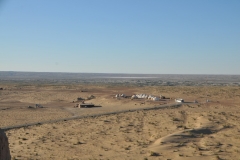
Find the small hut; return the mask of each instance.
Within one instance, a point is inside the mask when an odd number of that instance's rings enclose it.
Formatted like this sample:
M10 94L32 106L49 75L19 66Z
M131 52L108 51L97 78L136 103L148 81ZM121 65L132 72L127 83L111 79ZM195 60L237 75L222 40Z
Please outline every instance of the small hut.
M166 97L162 95L160 95L160 99L165 99Z
M89 108L96 107L94 104L90 103L84 103L79 105L81 106L78 108Z
M78 96L77 101L80 101L85 100L83 98L79 97Z
M154 101L158 101L161 100L157 97L153 97L152 100Z

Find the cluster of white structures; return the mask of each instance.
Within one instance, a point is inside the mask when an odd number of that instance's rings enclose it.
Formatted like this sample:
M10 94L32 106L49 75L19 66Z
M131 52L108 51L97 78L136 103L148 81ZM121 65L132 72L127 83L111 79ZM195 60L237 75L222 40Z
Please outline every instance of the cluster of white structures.
M143 94L135 94L137 95L132 95L132 97L130 98L135 99L139 99L137 98L142 99L147 99L155 101L159 101L160 99L160 98L155 96Z
M126 98L126 95L124 94L119 94L115 95L116 98L121 97L122 97Z

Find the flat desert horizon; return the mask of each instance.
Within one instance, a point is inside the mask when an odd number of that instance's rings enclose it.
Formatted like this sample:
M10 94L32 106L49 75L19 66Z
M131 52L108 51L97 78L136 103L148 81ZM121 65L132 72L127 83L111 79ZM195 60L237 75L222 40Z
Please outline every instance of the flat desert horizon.
M8 137L11 155L12 159L133 159L140 159L144 160L159 159L171 160L192 159L196 160L209 159L219 160L224 159L238 159L240 154L240 129L239 125L240 117L240 76L236 75L146 75L140 74L134 75L106 74L39 73L21 72L0 72L0 128L4 129ZM154 97L165 97L156 101L146 98L131 98L132 95L142 94ZM99 107L85 108L77 108L78 104L93 104ZM174 102L178 98L184 99L183 103ZM121 94L125 96L115 96Z

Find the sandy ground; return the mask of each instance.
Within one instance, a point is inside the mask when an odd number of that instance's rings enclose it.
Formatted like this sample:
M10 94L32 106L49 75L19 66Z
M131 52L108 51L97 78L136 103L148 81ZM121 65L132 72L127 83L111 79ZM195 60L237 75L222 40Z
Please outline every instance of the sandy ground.
M0 91L0 126L3 127L20 124L50 120L81 115L88 115L113 111L151 107L166 103L172 103L174 98L180 97L189 102L196 100L200 102L199 104L186 103L179 108L170 108L154 110L147 110L85 118L46 124L38 125L17 129L8 130L7 135L9 138L10 148L12 157L16 159L173 159L238 159L240 154L240 126L239 128L240 116L239 106L240 98L240 87L233 87L229 86L223 87L142 87L94 86L69 86L65 85L59 86L9 86L4 86L5 90ZM136 93L143 93L155 95L164 95L172 99L164 101L154 102L147 100L114 99L113 96L118 93L124 93L129 95ZM81 97L85 98L92 94L97 98L87 101L103 107L90 109L80 108L72 108L77 97ZM26 107L29 105L33 105L37 103L41 104L46 108L30 109ZM210 99L210 103L205 103L206 99Z
M135 93L144 93L159 96L159 94L153 91L149 91L145 89L140 90L136 88L130 87L119 87L97 86L74 86L29 86L11 86L4 86L4 90L0 90L0 127L13 126L22 124L52 120L75 116L82 116L110 112L125 110L130 109L144 108L148 107L157 106L173 102L174 101L169 99L155 102L153 101L144 99L132 100L129 98L121 98L117 99L113 97L117 94L123 93L129 96ZM77 102L77 98L80 97L86 99L92 95L96 98L90 100L86 100L85 103L92 103L103 107L97 108L91 108L87 109L77 108L73 108L76 104L82 102ZM35 104L40 104L45 108L28 108L28 106L35 106Z

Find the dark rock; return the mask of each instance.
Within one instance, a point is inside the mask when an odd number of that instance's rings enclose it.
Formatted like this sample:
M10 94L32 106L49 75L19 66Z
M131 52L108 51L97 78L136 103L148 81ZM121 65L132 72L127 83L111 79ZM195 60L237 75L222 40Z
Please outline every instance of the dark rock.
M11 157L9 147L8 139L6 135L3 130L0 129L0 160L11 160Z

